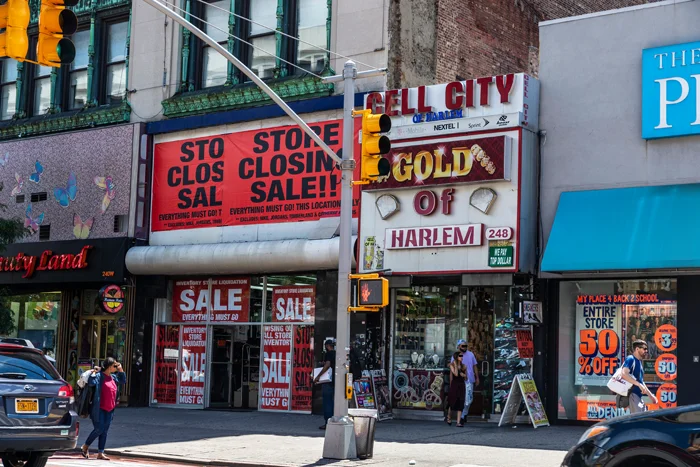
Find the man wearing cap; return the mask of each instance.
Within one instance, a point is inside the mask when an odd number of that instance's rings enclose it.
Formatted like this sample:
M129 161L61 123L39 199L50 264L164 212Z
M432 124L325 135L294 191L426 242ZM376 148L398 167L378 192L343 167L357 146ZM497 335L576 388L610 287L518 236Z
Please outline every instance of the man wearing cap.
M459 350L463 355L462 362L467 368L466 391L465 401L461 423L466 423L470 407L473 400L474 387L479 385L479 378L477 362L475 355L471 351L467 350L467 343L463 338L457 341L457 346Z
M328 339L324 342L325 350L324 365L321 371L314 379L314 384L317 384L321 376L330 370L331 379L331 383L326 383L322 385L323 410L324 424L319 427L320 429L325 430L327 421L333 416L334 404L334 374L333 369L335 365L336 353L334 349L335 345L333 339Z

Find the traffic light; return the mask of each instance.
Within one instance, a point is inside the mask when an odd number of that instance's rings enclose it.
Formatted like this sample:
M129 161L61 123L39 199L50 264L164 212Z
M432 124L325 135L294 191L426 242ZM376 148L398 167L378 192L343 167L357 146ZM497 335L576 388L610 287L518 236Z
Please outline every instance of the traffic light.
M391 147L390 139L387 136L379 134L389 132L391 128L391 120L389 116L385 114L372 114L371 109L360 111L355 114L362 114L362 148L361 171L361 183L364 184L375 181L380 177L388 175L390 171L390 161L382 156L390 151Z
M76 6L79 0L42 0L39 18L39 34L37 46L37 62L45 66L59 67L63 64L72 63L75 57L75 47L71 40L64 37L75 33L77 26L77 16L70 10L66 9L67 6Z
M0 28L5 29L0 35L0 56L12 58L18 61L24 61L28 52L29 42L27 34L27 29L30 19L30 8L27 0L7 0L6 3L0 6Z
M389 281L384 278L373 278L369 279L358 279L358 305L361 307L374 307L379 308L387 306L389 301Z

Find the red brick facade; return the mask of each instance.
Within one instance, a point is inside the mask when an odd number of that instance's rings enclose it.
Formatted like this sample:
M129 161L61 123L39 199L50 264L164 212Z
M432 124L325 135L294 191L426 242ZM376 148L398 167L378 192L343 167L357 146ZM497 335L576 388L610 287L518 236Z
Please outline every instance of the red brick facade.
M427 5L424 0L392 0L390 8L389 33L390 39L389 88L408 87L504 73L525 71L537 77L539 36L538 22L652 2L643 0L492 0L485 1L467 0L434 0L434 10ZM419 40L416 36L416 24L422 22L426 30L434 31L434 43L427 43L425 34ZM421 19L407 17L408 10L422 15Z

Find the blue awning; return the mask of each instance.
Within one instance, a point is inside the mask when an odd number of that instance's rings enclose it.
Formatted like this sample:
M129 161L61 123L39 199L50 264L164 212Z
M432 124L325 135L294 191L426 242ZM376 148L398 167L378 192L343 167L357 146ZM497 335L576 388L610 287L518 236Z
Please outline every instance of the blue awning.
M562 193L541 266L542 272L599 271L620 271L631 270L700 268L700 184L638 187Z

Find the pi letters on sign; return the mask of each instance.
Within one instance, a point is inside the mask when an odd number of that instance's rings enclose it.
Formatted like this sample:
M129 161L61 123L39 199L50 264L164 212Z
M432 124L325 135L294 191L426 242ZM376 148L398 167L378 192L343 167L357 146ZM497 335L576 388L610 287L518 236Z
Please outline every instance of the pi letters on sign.
M700 41L654 48L644 50L642 54L642 138L649 139L700 134Z

